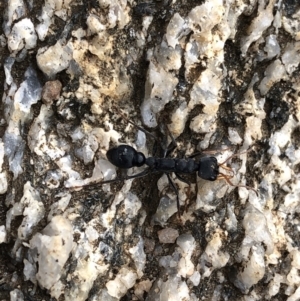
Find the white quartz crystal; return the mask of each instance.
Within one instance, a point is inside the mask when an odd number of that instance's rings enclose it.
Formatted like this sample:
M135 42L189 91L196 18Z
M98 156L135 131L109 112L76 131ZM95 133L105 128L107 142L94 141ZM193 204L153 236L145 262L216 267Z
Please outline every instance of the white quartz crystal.
M183 277L188 277L193 275L195 270L195 268L191 258L195 248L195 240L193 236L189 234L182 234L184 235L180 235L177 239L177 244L179 247L179 253L180 251L182 257L180 259L178 263L178 274L182 276Z
M136 273L135 273L128 268L124 267L123 268L122 267L114 280L111 280L106 283L107 290L110 295L116 298L120 298L126 294L127 290L131 288L135 284L137 277Z
M12 26L13 22L21 18L25 15L26 11L26 7L24 1L22 0L8 0L7 3L7 7L5 12L6 22L3 23L4 34L5 33L7 37L8 35L9 34L11 29L11 24Z
M254 241L252 242L262 242L266 245L267 249L266 253L270 255L273 251L274 246L273 243L271 235L268 228L267 221L262 213L254 208L253 206L249 205L246 210L243 222L243 226L245 230L245 234L246 234L245 240L247 240L248 247L250 242L249 239Z
M17 289L13 289L15 290L10 291L10 301L23 301L24 299L24 295L21 290Z
M25 18L18 22L14 24L14 25L11 32L8 37L8 46L11 52L12 51L20 51L24 47L27 49L31 49L35 47L36 46L37 38L35 31L34 26L31 20L27 18Z
M273 13L273 9L275 4L275 0L273 0L269 2L267 6L265 6L265 1L260 2L259 5L258 11L259 13L257 17L253 20L249 28L248 27L249 33L249 35L244 38L242 42L241 49L241 50L244 56L249 47L253 42L258 40L261 36L264 31L270 26L274 18Z
M238 279L237 286L242 290L248 293L248 289L255 284L260 280L261 280L264 275L265 271L264 252L263 247L261 246L254 246L251 248L251 252L249 260L245 263L245 265L243 269L239 274L237 278Z
M35 234L30 241L30 247L32 251L36 249L38 253L35 257L35 261L38 262L38 271L36 275L37 280L41 286L49 289L61 278L62 269L68 258L73 246L73 235L72 226L68 220L62 216L59 215L52 218L51 222L39 233Z
M283 79L287 78L286 70L281 61L277 59L268 66L265 72L265 76L261 82L259 86L259 88L262 94L265 95L273 84Z
M137 273L139 277L142 277L143 275L143 271L145 266L146 260L146 255L144 252L144 243L141 237L139 241L137 244L137 245L130 249L129 250L130 253L135 263L135 265L137 269Z
M10 98L6 99L8 126L3 138L4 143L5 153L9 161L10 169L14 174L15 179L23 170L22 168L23 154L25 143L21 136L20 130L24 127L24 123L31 119L31 108L41 97L41 92L42 88L38 79L35 71L32 67L28 67L25 73L25 80L21 84L19 88L15 93L13 100Z
M162 67L158 66L153 62L151 62L148 70L146 86L145 91L145 99L141 107L141 111L144 123L150 127L156 127L157 123L155 116L157 113L161 111L164 107L171 99L174 89L178 82L177 78L170 73L166 72Z
M58 41L56 44L48 48L40 48L37 54L37 63L39 67L45 74L51 78L55 75L68 67L71 59L72 59L72 50L69 45L64 45L63 41Z
M170 21L167 28L166 38L169 46L175 48L176 45L179 44L179 40L181 36L181 33L184 32L185 29L187 29L187 25L185 24L185 20L177 13L175 13L173 17Z
M21 224L18 229L18 238L21 240L27 240L33 232L34 228L40 221L44 217L45 209L44 205L41 200L39 192L34 188L30 182L27 182L24 186L23 195L20 201L15 203L12 208L11 207L7 214L7 219L6 226L9 231L10 229L12 220L17 216L23 215L24 217Z
M37 17L41 23L36 26L36 30L38 34L40 40L44 40L48 33L49 28L50 26L53 22L53 15L55 14L63 19L67 19L63 16L66 15L66 11L69 7L71 0L63 0L65 1L57 0L46 0L42 9L41 15Z
M221 250L222 244L221 231L219 231L214 234L212 238L208 243L206 247L205 251L202 256L202 259L210 263L211 266L204 266L204 275L205 277L209 277L212 271L217 268L218 269L225 266L227 263L230 257L228 253Z

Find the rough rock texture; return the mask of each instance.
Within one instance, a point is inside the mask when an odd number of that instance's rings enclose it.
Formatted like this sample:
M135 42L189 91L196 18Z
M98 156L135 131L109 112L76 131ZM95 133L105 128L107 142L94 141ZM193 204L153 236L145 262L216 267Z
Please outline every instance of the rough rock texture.
M0 58L1 100L0 133L0 300L148 300L290 300L300 300L300 260L299 237L300 186L299 168L300 164L300 1L193 0L155 1L99 0L91 1L55 0L35 1L9 0L0 2ZM100 182L143 172L144 167L121 171L107 161L106 152L112 147L124 143L151 157L154 150L171 142L170 134L176 139L177 147L170 156L184 158L200 152L200 156L215 156L220 164L221 179L212 182L201 179L195 174L185 176L184 181L172 174L173 189L167 176L157 172L142 178L106 184ZM182 213L177 213L176 190Z

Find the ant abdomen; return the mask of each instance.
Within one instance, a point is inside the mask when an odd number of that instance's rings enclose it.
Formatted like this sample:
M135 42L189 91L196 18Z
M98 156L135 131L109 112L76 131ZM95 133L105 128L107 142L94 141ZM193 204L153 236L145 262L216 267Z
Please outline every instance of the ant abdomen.
M142 166L145 162L145 157L143 153L137 151L132 147L128 145L121 145L119 146L118 146L108 150L106 155L108 160L114 165L119 168L126 169L134 167L138 167Z

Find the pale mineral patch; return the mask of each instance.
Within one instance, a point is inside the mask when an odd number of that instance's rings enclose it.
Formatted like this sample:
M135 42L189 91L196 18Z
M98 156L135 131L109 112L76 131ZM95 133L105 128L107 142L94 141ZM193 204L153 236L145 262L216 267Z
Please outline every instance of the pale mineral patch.
M201 75L195 83L192 88L190 93L191 99L189 106L190 110L195 106L200 104L204 105L203 112L208 115L213 116L217 113L219 106L219 101L218 94L221 87L221 83L220 79L217 74L209 70L205 70Z
M8 0L7 3L7 5L4 16L5 16L5 22L3 23L3 27L5 35L8 36L8 33L9 35L11 28L11 24L12 26L13 22L25 16L26 11L26 7L24 1L22 0Z
M194 286L198 286L200 282L201 278L201 276L199 272L197 271L195 271L189 278L189 279L193 284Z
M269 288L269 294L271 297L276 295L279 292L280 286L281 283L284 282L284 277L281 275L277 273L274 276L274 277L270 283Z
M34 105L41 97L41 86L36 73L32 67L28 67L25 73L25 80L21 84L19 88L15 93L13 99L13 104L11 98L7 98L6 108L8 121L7 119L8 126L3 138L5 150L5 153L9 160L10 169L14 174L15 179L18 175L23 172L22 166L23 154L25 143L21 136L20 132L24 126L24 123L32 118L31 112L33 103Z
M1 225L0 228L0 243L4 243L6 241L7 233L6 229L4 225Z
M191 259L193 253L196 246L195 244L195 240L193 236L189 234L182 234L184 235L180 235L177 239L177 244L179 247L179 251L181 255L181 258L179 259L178 266L178 274L182 276L183 277L189 277L193 275L195 271L195 268L193 263Z
M8 46L11 52L18 51L22 50L23 46L26 49L31 49L35 47L37 42L37 36L34 29L34 26L31 20L27 18L25 18L20 21L14 24L14 25L11 32L8 36Z
M17 289L15 289L11 291L10 294L10 300L13 301L22 301L24 300L24 296L21 290Z
M286 301L294 301L299 300L300 296L300 287L298 287L294 293L286 299L288 300Z
M174 275L170 275L172 276L169 276L167 281L163 281L159 279L152 288L150 292L150 296L149 301L152 300L150 301L158 300L162 298L165 300L172 300L177 301L192 300L192 301L196 300L189 295L189 290L187 285L184 280L182 282L181 277Z
M265 76L261 82L259 86L260 92L264 95L268 92L271 86L282 79L286 79L287 77L286 70L284 66L279 59L277 59L268 66L265 72Z
M293 43L288 43L286 47L282 56L282 62L284 65L288 74L292 74L297 68L299 66L300 60L300 42L297 42Z
M122 267L114 280L111 280L106 283L107 290L110 295L116 298L120 298L126 294L127 290L134 286L134 285L136 281L137 277L136 273L135 273L128 268L124 267L123 268Z
M60 281L57 281L55 285L51 287L50 292L51 296L57 299L59 299L59 297L63 294L64 294L65 289L65 285Z
M152 220L153 224L158 224L162 226L166 226L165 225L168 220L173 214L177 212L177 208L175 198L173 199L171 199L167 196L165 196L160 199L160 202L156 212Z
M63 214L67 208L71 199L71 194L67 192L65 193L60 193L56 195L55 194L55 199L59 199L57 201L53 203L50 207L50 211L47 217L47 220L50 221L52 220L54 216L59 215L63 215Z
M148 280L144 280L146 281L141 281L135 285L135 289L134 291L136 296L141 299L143 298L145 292L147 293L149 292L152 285L152 281Z
M200 209L205 212L209 212L214 211L218 204L218 201L216 200L216 196L218 196L218 198L222 198L225 194L227 189L228 189L227 185L222 181L219 181L215 183L213 183L200 179L198 179L198 190L196 202L196 209Z
M37 268L32 258L30 258L30 261L26 259L23 260L24 266L23 272L26 280L30 280L32 283L37 284L36 276L37 270Z
M67 16L67 12L66 12L69 7L71 0L63 0L65 1L57 0L46 0L42 9L41 15L37 17L40 22L36 27L37 34L38 32L39 39L43 41L46 37L48 33L49 28L53 22L53 15L55 14L59 17L65 20Z
M48 48L39 49L37 56L37 63L40 69L50 78L68 67L72 58L72 48L67 44L66 46L62 41L58 41L56 44Z
M6 59L3 66L5 74L6 80L6 84L10 86L11 85L13 84L13 78L11 73L11 69L12 69L14 62L15 64L15 59L11 57L10 57ZM14 90L13 95L10 96L12 96L14 95L15 91ZM5 102L5 99L2 100Z
M253 246L251 249L250 257L249 259L245 264L243 271L240 272L237 278L236 286L246 293L251 286L255 284L260 280L262 279L265 273L264 251L262 246Z
M20 204L24 209L22 214L24 217L20 226L18 229L18 236L20 240L27 240L32 232L34 228L44 216L45 212L45 208L40 198L39 192L32 187L30 182L27 182L24 186L24 194L21 200L20 199Z
M145 98L143 103L141 107L141 113L143 118L143 122L150 127L155 127L157 124L156 117L155 119L156 114L162 110L166 104L170 101L172 97L173 91L179 80L171 74L167 72L161 67L157 65L151 61L149 66L146 84L145 91Z
M44 228L42 232L34 235L30 242L30 247L33 253L37 251L38 253L34 255L35 260L39 265L38 271L36 275L37 280L41 286L50 289L59 279L61 277L62 269L68 258L73 246L73 242L72 227L69 221L60 215L59 215L52 218L51 222Z
M199 114L193 119L192 120L190 124L190 127L194 132L199 133L206 133L213 132L216 130L215 117L211 117L211 115L205 114Z
M8 184L7 179L7 174L5 170L2 170L3 168L4 157L5 153L4 144L0 138L0 194L6 193Z
M82 250L83 245L80 245L76 248L79 248L80 255L80 261L76 268L73 275L76 280L76 284L72 285L65 293L65 299L69 301L76 299L77 300L86 300L90 291L93 286L94 282L99 275L104 275L107 271L108 266L100 261L102 256L97 252L93 253L91 248ZM90 258L86 258L87 252L90 254Z
M258 9L259 13L257 17L253 20L248 30L249 35L242 40L241 49L241 50L244 56L252 43L256 41L261 37L263 32L270 26L274 18L273 13L273 9L275 4L275 0L273 0L269 2L267 6L264 5L267 4L263 1L259 3L259 7Z
M227 231L235 231L237 230L238 222L234 213L234 207L229 204L227 206L227 212L228 218L225 220L225 224Z
M175 49L176 45L178 45L181 37L183 32L187 29L187 25L185 24L185 20L177 13L175 13L168 25L166 35L166 39L168 43L168 45Z
M106 288L104 289L103 289L92 297L91 300L94 301L106 300L107 301L117 301L120 299L110 296Z
M172 123L170 124L168 124L168 128L172 134L174 138L174 139L179 136L181 135L184 130L188 115L189 109L187 106L187 104L185 101L180 104L180 105L174 112L172 115L171 119Z
M266 45L264 48L264 49L267 54L266 59L270 59L280 54L280 46L277 40L275 35L269 35L266 39Z
M243 226L245 230L245 234L246 234L245 240L247 240L247 248L249 248L251 244L251 240L253 241L252 244L254 244L257 242L262 242L266 245L267 249L266 253L270 255L273 251L274 246L272 238L268 228L267 221L264 216L264 214L255 208L253 206L249 205L246 210L243 222Z
M228 131L229 139L230 140L232 144L237 145L242 143L242 139L239 134L235 128L229 127Z
M101 31L105 30L106 28L105 24L102 24L101 19L96 15L90 14L92 15L89 15L86 22L89 29L90 33L89 32L90 35L98 33Z
M41 200L39 192L33 187L29 181L24 186L23 195L20 201L15 203L12 208L11 207L7 213L6 227L10 232L11 227L11 223L13 219L17 216L23 215L24 217L21 224L18 229L18 238L21 240L27 240L32 233L33 229L40 221L44 216L44 212L45 210L44 205Z
M129 249L129 251L132 257L136 267L138 276L140 278L142 277L144 273L143 272L146 262L146 255L144 252L144 243L142 238L140 238L139 241L136 246L133 247Z
M134 194L130 192L128 192L124 200L124 209L126 216L126 220L128 220L128 221L136 216L137 216L138 212L140 209L142 205L138 197Z
M226 265L230 257L228 253L220 250L222 246L222 240L221 235L224 234L220 231L219 231L214 234L212 238L208 243L204 252L201 259L203 265L202 268L204 271L203 276L208 278L214 269L218 269ZM205 261L209 262L211 265L211 267L205 265Z

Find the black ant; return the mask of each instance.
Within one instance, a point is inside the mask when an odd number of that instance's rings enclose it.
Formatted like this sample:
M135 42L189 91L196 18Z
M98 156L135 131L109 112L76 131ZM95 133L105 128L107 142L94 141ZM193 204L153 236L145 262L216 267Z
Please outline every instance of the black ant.
M185 159L179 158L173 158L167 157L173 152L177 146L177 143L167 128L168 133L172 140L169 146L163 150L163 155L159 157L152 156L147 158L142 152L138 152L135 148L125 144L109 149L106 154L108 160L115 166L121 169L127 169L135 167L139 167L146 165L148 168L139 173L132 175L126 175L121 178L117 178L109 180L105 180L97 183L90 183L86 186L101 184L107 184L130 179L140 178L152 173L161 172L166 173L168 180L175 192L177 197L177 207L179 215L180 213L180 206L179 202L178 191L170 176L170 173L174 173L178 179L187 184L191 184L183 178L180 174L193 174L196 172L199 177L205 180L212 181L223 179L230 185L236 187L244 187L253 190L257 195L257 191L253 188L245 185L234 185L230 180L233 176L233 170L229 167L225 166L226 161L240 154L235 154L231 156L222 163L218 163L216 157L212 156L204 156L197 160L193 159L201 153L197 153ZM154 138L156 143L158 142L155 136L126 118L121 112L118 113L128 122L136 127L140 130ZM231 175L224 174L219 171L220 167L231 172Z

